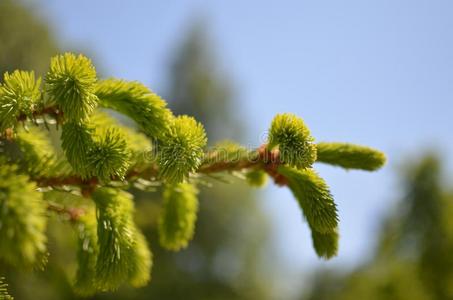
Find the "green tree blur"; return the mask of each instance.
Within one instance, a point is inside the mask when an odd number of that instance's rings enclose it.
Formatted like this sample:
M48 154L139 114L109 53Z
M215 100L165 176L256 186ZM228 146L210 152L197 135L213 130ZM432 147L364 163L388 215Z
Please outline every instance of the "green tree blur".
M453 299L453 222L451 217L453 213L453 196L450 190L443 189L442 164L436 155L428 154L419 161L410 163L404 170L401 184L403 191L398 207L393 209L383 224L375 254L371 261L349 274L343 274L328 272L320 272L315 279L312 292L306 299L314 300L333 299L345 300L352 299L377 299L416 300L435 299L442 300Z
M50 58L57 53L57 45L46 23L42 21L39 17L30 12L28 8L13 0L2 0L0 3L0 74L2 75L7 71L14 71L15 69L36 70L37 73L42 74L47 70Z

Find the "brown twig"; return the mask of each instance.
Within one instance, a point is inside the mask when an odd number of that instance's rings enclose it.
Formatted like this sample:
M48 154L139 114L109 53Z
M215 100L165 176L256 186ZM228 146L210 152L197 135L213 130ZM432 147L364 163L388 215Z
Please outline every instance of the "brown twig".
M54 116L58 121L63 116L63 112L60 110L55 106L48 106L50 107L45 107L39 110L33 111L30 115L34 118L45 115L49 115ZM25 121L30 116L28 115L23 113L17 116L17 121Z
M264 164L263 170L267 172L269 176L273 178L275 183L280 186L287 186L288 182L287 178L278 172L278 168L282 162L280 158L280 153L278 149L270 150L268 149L266 143L257 150Z
M263 145L256 151L258 155L254 155L231 161L220 161L203 165L198 169L197 173L202 174L209 174L223 172L239 171L244 169L257 168L264 170L267 174L273 178L276 184L283 186L287 184L286 178L282 175L278 173L278 166L282 163L280 159L278 150L268 151L267 145ZM69 176L67 177L43 177L34 179L38 186L42 187L63 186L65 185L80 186L84 196L89 196L91 193L100 182L98 178L94 177L87 179L85 179L79 176ZM112 178L113 181L131 180L138 177L147 179L159 176L158 175L158 169L156 165L150 165L148 168L141 170L132 169L127 173L123 179L119 178Z

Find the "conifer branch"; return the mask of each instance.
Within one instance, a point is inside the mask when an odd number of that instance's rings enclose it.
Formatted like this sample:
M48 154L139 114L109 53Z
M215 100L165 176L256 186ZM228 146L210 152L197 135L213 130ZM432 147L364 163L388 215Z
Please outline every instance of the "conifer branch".
M145 186L144 182L164 186L162 210L158 223L159 239L162 246L175 251L186 247L194 235L198 209L196 178L217 173L243 173L243 177L251 186L263 186L269 176L278 186L286 186L292 191L311 230L313 246L319 257L328 259L337 254L338 245L338 216L334 200L327 184L313 169L314 162L321 162L349 169L377 170L386 162L384 154L372 148L342 143L316 143L308 127L302 119L290 113L276 115L269 127L269 140L257 149L250 150L231 142L224 142L206 152L207 137L203 125L190 116L174 116L164 100L141 83L112 79L98 81L95 68L86 56L67 53L53 58L43 84L32 72L20 71L6 73L0 87L0 209L0 258L11 264L22 268L41 267L45 264L47 255L46 210L64 216L75 225L78 241L77 259L78 267L74 288L79 295L88 296L100 291L114 290L126 282L136 287L149 283L152 263L152 255L144 237L134 222L134 200L126 190L133 184ZM90 208L54 204L57 197L48 188L61 188L66 198L66 186L78 187L82 196L93 199ZM46 116L52 117L61 133L60 140L63 154L57 153L41 123L48 129ZM105 108L127 116L136 123L138 130L124 126L105 112ZM17 123L33 123L39 126L20 128Z

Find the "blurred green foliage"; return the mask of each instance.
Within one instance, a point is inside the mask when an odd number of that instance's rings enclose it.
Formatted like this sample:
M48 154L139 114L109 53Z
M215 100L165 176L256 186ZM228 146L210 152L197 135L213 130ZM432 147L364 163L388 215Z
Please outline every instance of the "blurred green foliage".
M240 112L236 109L233 110L233 106L239 103L233 103L234 90L231 84L225 75L226 73L219 64L216 64L215 54L205 31L206 25L203 20L198 20L186 34L185 43L177 50L175 58L170 67L170 85L167 97L171 107L175 114L186 114L192 116L205 126L210 141L215 141L220 138L225 139L237 139L241 137L243 128Z
M0 75L7 71L11 72L17 69L28 70L35 70L39 76L43 74L48 70L49 58L55 55L57 51L57 45L46 23L15 0L2 0L0 3Z
M409 300L418 300L433 299L444 300L453 299L453 224L452 220L453 210L453 194L442 186L442 163L436 155L429 154L416 161L410 162L404 170L401 179L402 195L397 207L392 210L384 222L380 234L375 254L371 260L350 274L341 274L325 271L318 274L315 279L312 291L305 299L318 300L380 299Z

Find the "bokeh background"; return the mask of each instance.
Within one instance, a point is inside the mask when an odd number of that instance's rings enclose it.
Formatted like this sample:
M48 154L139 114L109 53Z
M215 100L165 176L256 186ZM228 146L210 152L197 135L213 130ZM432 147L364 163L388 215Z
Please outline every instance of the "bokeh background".
M339 207L341 236L339 256L329 261L318 260L312 248L309 231L290 192L271 185L257 192L236 181L231 185L217 184L201 193L201 208L195 240L188 249L176 254L163 251L156 242L155 223L159 200L137 192L138 220L151 243L155 258L152 284L137 291L126 287L113 294L98 295L92 299L453 299L453 134L453 2L448 0L312 1L149 1L91 0L69 1L47 0L0 0L0 72L31 68L44 75L51 56L64 51L81 52L92 58L101 76L141 81L166 98L175 112L193 115L205 124L211 143L230 137L250 147L258 147L265 139L266 131L275 113L292 112L304 118L317 141L344 141L367 145L383 150L388 155L388 164L377 173L350 171L319 165L317 169L330 185ZM69 287L68 272L72 267L70 242L56 243L65 237L65 226L56 222L51 229L51 263L46 271L30 274L6 269L12 293L18 299L76 299Z

